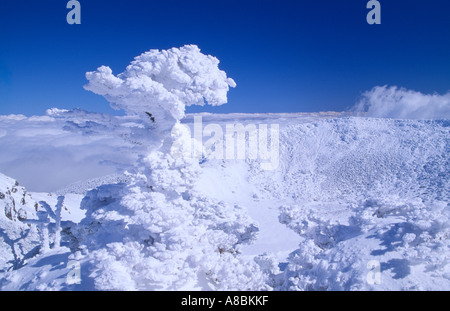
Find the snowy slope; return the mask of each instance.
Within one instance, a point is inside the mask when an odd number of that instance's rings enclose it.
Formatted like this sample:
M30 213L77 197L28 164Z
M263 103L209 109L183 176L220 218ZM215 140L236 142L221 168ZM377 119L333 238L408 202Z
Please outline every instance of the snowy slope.
M99 289L168 289L343 290L450 290L449 198L450 186L450 123L446 121L401 120L349 117L333 113L323 114L238 114L224 115L202 114L204 125L216 124L225 129L226 124L280 124L279 167L274 171L261 170L260 160L219 160L206 158L199 161L180 161L163 154L141 158L135 166L142 169L128 173L120 182L102 186L87 193L81 204L83 215L71 221L79 223L70 230L75 239L70 245L30 258L18 269L0 273L0 288L4 290ZM117 128L108 127L107 143L135 155L136 145L121 141L110 134ZM80 263L81 284L68 284L66 276L72 271L67 265L70 260ZM100 117L90 116L96 120L92 125L98 132L95 139L101 144ZM2 191L13 188L14 180L3 177ZM188 115L182 122L192 128L194 115ZM2 231L13 222L2 215ZM36 232L33 241L35 247L39 236ZM84 123L83 134L90 128ZM60 116L57 122L66 123Z
M286 200L281 207L280 220L299 234L302 239L300 246L290 257L283 278L282 289L325 289L338 290L361 289L441 289L449 287L449 192L450 188L449 133L449 121L415 121L380 119L345 118L327 120L301 125L288 126L283 134L281 151L282 165L278 176L271 177L264 173L254 179L268 187L275 184L270 195ZM378 266L381 282L366 282L374 263Z
M249 213L259 221L262 240L258 240L248 247L251 254L269 252L276 254L283 271L273 275L272 283L276 289L289 290L310 289L314 290L387 289L391 290L412 289L448 289L450 285L449 236L450 150L449 121L422 121L342 117L338 118L298 117L293 120L284 116L268 116L260 122L271 124L279 123L281 127L280 140L280 167L274 171L261 171L255 161L247 161L247 170L232 161L221 165L213 161L203 163L205 170L210 172L199 188L229 201L249 202ZM246 120L236 120L233 115L228 120L219 118L220 122L228 123L238 121L243 123L254 122L254 116ZM297 234L297 240L280 228L280 222ZM381 280L367 281L373 274L374 263ZM293 251L286 260L281 257L281 250ZM281 222L274 221L275 216Z

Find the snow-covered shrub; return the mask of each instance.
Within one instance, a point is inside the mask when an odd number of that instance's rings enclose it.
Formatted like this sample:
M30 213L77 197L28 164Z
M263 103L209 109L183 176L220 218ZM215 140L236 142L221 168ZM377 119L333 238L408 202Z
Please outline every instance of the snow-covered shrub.
M228 205L194 194L190 181L198 172L198 163L183 163L167 154L153 154L143 159L143 167L149 167L143 173L132 176L132 181L128 184L107 185L89 192L83 202L83 206L87 211L87 216L74 234L82 244L77 246L89 259L92 266L92 276L98 289L179 289L185 286L207 289L261 289L265 287L264 278L256 262L239 258L239 244L251 242L254 226L242 208Z
M303 237L311 241L314 241L315 245L321 249L327 249L332 248L335 244L339 242L341 236L339 232L346 229L347 227L340 224L336 221L334 222L329 219L329 217L325 217L313 209L292 205L289 206L285 205L280 208L280 212L279 221L289 227Z
M425 202L418 198L404 198L394 196L377 199L369 198L353 206L349 220L329 221L330 215L322 215L320 209L306 205L302 207L293 205L280 207L280 221L297 232L302 239L297 250L290 254L286 268L277 278L282 278L277 288L283 290L358 290L371 288L365 279L368 272L366 264L372 260L380 262L381 272L385 277L389 270L393 270L393 280L406 278L414 265L418 275L432 271L437 282L448 282L448 269L450 262L447 255L450 244L450 206L447 202L439 201ZM422 285L413 282L407 283L395 282L391 284L383 284L384 288L407 288L408 284L413 288ZM432 277L427 276L427 282Z
M299 244L299 248L290 254L286 268L277 278L279 279L277 288L281 290L346 290L350 289L350 284L355 288L358 282L352 273L343 273L353 264L343 261L334 261L334 250L339 249L339 243L351 238L359 233L359 228L350 226L346 224L342 224L337 220L332 221L330 215L322 215L320 211L320 205L307 206L285 205L280 207L280 214L279 219L281 223L285 224L299 234L301 240ZM356 269L353 271L360 271Z
M39 204L43 210L38 210L36 213L37 219L27 219L27 215L24 209L19 210L18 216L19 220L29 225L33 225L37 227L40 233L41 239L41 252L43 253L47 252L50 248L50 226L54 225L52 238L53 242L52 248L56 248L60 247L61 237L61 213L63 206L64 200L64 196L58 196L54 211L46 201L40 201Z
M32 257L38 252L40 239L39 233L36 227L22 223L28 219L36 219L36 214L32 203L33 201L31 195L26 191L24 187L19 186L17 181L0 173L0 210L0 272L15 270L21 268L25 263L26 259ZM12 191L13 188L17 190ZM26 198L26 200L21 199Z
M450 245L450 203L441 201L423 202L420 198L405 200L398 197L388 197L378 200L369 199L362 203L362 207L356 209L355 216L352 217L351 222L355 225L359 226L361 230L367 232L375 228L379 228L387 221L395 219L394 223L387 226L389 230L383 233L391 243L388 248L402 250L408 253L409 259L418 262L422 262L425 257L432 261L435 268L437 265L444 266L450 263L446 258L446 252Z

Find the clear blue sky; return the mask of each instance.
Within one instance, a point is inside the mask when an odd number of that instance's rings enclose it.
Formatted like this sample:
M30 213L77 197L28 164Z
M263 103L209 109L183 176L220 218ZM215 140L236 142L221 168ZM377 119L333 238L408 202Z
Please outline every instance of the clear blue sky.
M20 113L28 115L42 115L47 108L55 107L71 109L77 107L90 111L111 112L108 103L102 97L84 90L85 72L94 70L101 65L109 65L116 74L122 72L134 57L150 49L163 49L196 43L204 53L214 55L221 61L220 67L239 84L229 92L229 104L211 109L197 108L188 111L243 112L280 112L341 111L353 105L364 91L378 85L395 85L427 93L445 93L450 90L450 0L409 1L381 0L382 25L367 25L366 20L366 0L255 1L251 0L202 1L178 0L129 0L123 1L81 0L82 25L70 25L66 24L66 0L36 0L32 1L0 0L0 114Z

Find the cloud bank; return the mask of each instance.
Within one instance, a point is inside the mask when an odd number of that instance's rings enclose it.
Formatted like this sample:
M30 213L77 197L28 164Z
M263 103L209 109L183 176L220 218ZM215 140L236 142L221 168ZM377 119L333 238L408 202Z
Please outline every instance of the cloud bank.
M126 168L132 166L141 150L146 147L139 138L145 130L141 120L127 116L119 117L79 110L72 110L48 109L47 115L27 117L23 115L16 115L0 116L0 172L13 177L31 191L55 191L72 183L88 179L96 178L116 173L118 169Z
M450 119L450 92L443 95L435 94L424 94L420 92L409 90L395 86L376 86L371 90L363 93L363 98L354 106L353 110L357 115L362 116L384 118L409 119Z

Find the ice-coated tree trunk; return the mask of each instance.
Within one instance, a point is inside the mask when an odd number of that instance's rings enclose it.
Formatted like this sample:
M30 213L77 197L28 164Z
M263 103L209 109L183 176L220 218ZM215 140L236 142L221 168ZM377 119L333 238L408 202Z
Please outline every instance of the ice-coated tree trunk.
M54 243L53 248L57 248L60 247L61 235L61 213L65 197L63 196L59 196L57 200L55 215L55 223L56 227L55 228L55 232Z
M38 219L37 221L33 221L33 223L36 223L39 229L41 237L41 253L45 253L46 252L50 249L49 244L49 233L48 226L49 222L48 213L44 211L40 211L37 213Z
M46 252L50 249L49 244L49 236L48 225L44 223L39 224L39 225L41 237L41 253L45 253Z

